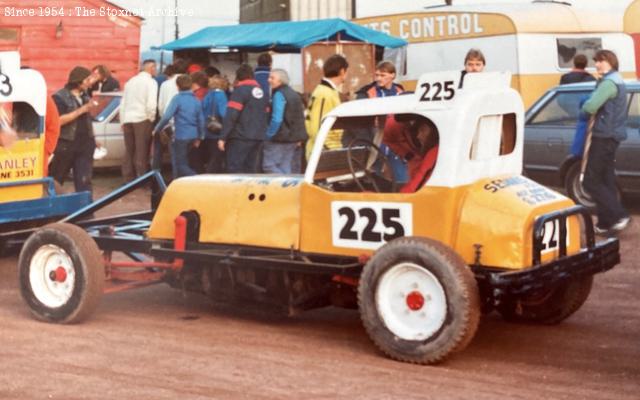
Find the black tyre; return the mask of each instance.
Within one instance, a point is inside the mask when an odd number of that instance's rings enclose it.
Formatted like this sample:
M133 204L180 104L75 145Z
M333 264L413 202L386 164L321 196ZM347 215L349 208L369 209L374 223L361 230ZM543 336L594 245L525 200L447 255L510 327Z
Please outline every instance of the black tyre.
M512 322L548 324L556 324L561 322L577 311L582 306L589 296L592 287L593 279L593 275L566 282L549 289L537 291L525 296L507 298L498 308L498 310L505 320Z
M565 179L565 189L568 195L576 204L583 205L591 211L595 211L596 206L590 195L584 190L583 185L580 179L581 171L581 163L579 161L572 164L567 171Z
M581 166L579 161L570 166L567 172L565 180L565 188L569 197L573 199L576 203L584 206L594 213L596 209L596 205L590 195L586 192L580 179L580 172ZM616 188L616 195L619 201L622 199L622 194L619 188Z
M388 356L397 360L422 364L431 364L443 361L454 352L464 349L472 339L477 329L480 315L480 302L478 288L473 274L461 257L442 243L429 239L413 237L403 237L387 243L377 251L365 266L358 286L358 304L364 326L371 339Z
M65 223L56 223L44 227L38 230L26 240L19 257L19 278L21 294L35 317L44 321L62 323L76 323L85 319L96 309L103 292L105 278L102 254L93 239L80 227Z

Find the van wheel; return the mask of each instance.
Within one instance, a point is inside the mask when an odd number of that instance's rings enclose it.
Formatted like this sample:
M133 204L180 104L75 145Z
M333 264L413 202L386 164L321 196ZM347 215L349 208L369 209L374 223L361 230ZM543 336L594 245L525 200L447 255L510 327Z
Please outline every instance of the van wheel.
M596 207L595 203L590 196L584 189L581 181L580 180L581 162L579 161L572 164L568 169L565 180L565 189L568 195L576 204L583 205L591 211L595 211Z
M86 319L96 308L102 295L105 279L102 254L95 242L84 230L77 226L65 223L55 223L39 229L28 238L23 247L19 257L18 267L21 294L36 318L43 321L61 323L75 323Z
M402 237L386 244L377 251L365 266L358 286L358 305L364 326L372 341L388 356L396 360L421 364L431 364L441 362L455 352L464 349L472 339L477 329L480 315L480 301L478 288L473 274L461 257L442 243L430 239L414 237Z
M580 309L589 296L592 287L593 279L593 275L566 282L549 289L537 291L525 296L507 298L498 308L498 310L505 320L512 322L527 323L556 324L561 322Z

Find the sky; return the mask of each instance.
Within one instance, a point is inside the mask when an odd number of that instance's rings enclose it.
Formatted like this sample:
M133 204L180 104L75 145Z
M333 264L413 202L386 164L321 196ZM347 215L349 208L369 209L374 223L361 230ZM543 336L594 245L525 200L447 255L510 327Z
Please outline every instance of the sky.
M445 4L444 0L373 0L364 1L362 0L357 2L357 17L369 17L384 14L388 14L389 10L393 10L392 14L418 11L423 11L425 7ZM533 0L453 0L454 5L489 3L527 3Z
M158 15L175 14L176 8L179 14L178 18L179 36L183 37L207 26L237 24L239 19L239 0L118 0L109 0L113 3L134 12L139 12L144 19L141 35L141 51L147 50L151 46L158 46L175 39L175 22L176 18L170 15L162 17Z

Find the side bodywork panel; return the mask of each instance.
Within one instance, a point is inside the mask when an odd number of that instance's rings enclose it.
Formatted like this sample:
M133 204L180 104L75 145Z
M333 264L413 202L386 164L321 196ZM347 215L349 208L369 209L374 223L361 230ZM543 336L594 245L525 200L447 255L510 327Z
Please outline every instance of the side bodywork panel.
M331 192L313 185L304 184L302 191L302 203L301 250L314 253L358 256L370 254L387 241L399 236L418 236L431 238L442 242L454 249L469 265L479 262L483 265L511 269L521 269L532 265L533 234L532 229L536 217L549 212L572 206L571 200L528 179L520 176L506 176L500 179L485 179L470 185L455 188L425 187L414 194L362 193ZM553 260L558 254L557 236L560 230L550 224L543 237L549 248L543 251L541 262ZM575 254L580 248L580 226L576 216L569 219L568 254ZM475 245L481 245L479 260Z
M26 185L17 185L18 183L42 178L43 173L42 169L43 165L42 159L44 150L44 139L41 137L24 140L19 140L9 149L0 148L0 184L7 184L11 185L0 190L0 203L37 199L43 197L43 187L42 183Z
M267 175L244 176L236 175L201 175L174 180L160 202L148 233L149 237L155 239L174 239L174 219L185 211L196 210L200 218L200 228L199 241L205 243L221 243L289 249L299 247L299 217L301 177L271 177Z

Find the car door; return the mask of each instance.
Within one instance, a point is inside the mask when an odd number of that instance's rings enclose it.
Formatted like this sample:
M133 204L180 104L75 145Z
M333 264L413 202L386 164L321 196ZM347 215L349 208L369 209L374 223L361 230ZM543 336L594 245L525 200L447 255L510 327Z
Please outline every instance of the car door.
M121 100L121 95L112 93L93 96L93 100L98 104L93 112L92 111L94 132L98 146L102 146L107 152L104 157L95 161L94 166L99 167L113 167L121 165L124 154L124 143L122 129L119 118L119 107Z
M580 101L588 96L589 91L567 91L559 90L545 100L546 101L530 114L525 126L524 165L525 172L533 179L551 185L561 185L559 173L559 168L568 155L574 137Z
M636 90L630 90L630 96L628 116L626 127L627 127L627 139L621 143L617 153L616 162L616 171L618 178L618 183L623 192L633 191L634 192L640 192L640 162L637 161L640 157L640 91Z

